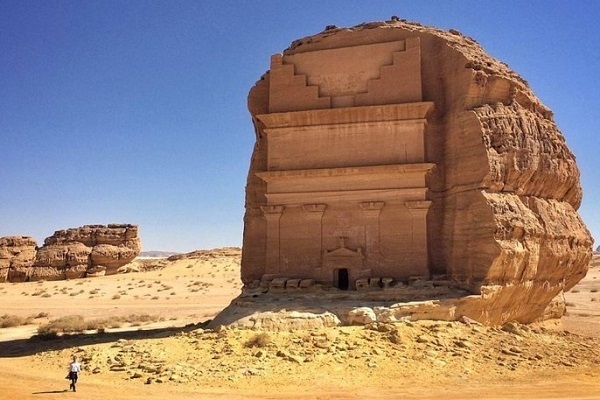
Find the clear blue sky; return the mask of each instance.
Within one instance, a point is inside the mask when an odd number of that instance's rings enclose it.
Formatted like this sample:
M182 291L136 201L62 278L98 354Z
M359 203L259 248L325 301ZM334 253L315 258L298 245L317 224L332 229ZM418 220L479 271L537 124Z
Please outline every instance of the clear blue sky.
M246 104L247 92L268 67L270 56L285 49L293 40L322 31L326 25L351 26L364 22L389 19L392 15L445 29L454 28L476 39L493 56L506 62L526 79L543 102L550 107L580 166L585 200L580 212L596 240L600 240L599 199L600 103L600 1L306 1L170 1L100 0L46 1L0 0L0 235L32 235L40 242L56 230L93 223L125 222L139 224L145 249L182 251L242 244L244 189L254 135Z

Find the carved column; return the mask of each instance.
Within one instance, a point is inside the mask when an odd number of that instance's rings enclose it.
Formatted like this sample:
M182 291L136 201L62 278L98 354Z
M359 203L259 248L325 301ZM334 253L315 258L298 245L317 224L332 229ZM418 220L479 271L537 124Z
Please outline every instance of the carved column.
M321 272L320 268L322 263L321 256L323 250L322 239L322 218L327 206L326 204L304 204L302 207L305 212L306 224L308 231L308 238L309 247L307 251L310 255L311 263L314 264L310 266L315 269L315 275L319 275Z
M421 201L409 201L405 202L406 207L408 208L412 219L412 263L416 271L418 271L422 275L429 275L428 256L427 225L426 217L432 202L423 200Z
M366 254L369 259L374 259L380 257L380 233L379 216L381 211L384 206L385 202L364 202L360 203L360 207L365 220L365 240Z
M280 219L285 207L280 205L270 205L261 207L267 222L266 258L266 263L265 274L275 274L279 273L280 263Z

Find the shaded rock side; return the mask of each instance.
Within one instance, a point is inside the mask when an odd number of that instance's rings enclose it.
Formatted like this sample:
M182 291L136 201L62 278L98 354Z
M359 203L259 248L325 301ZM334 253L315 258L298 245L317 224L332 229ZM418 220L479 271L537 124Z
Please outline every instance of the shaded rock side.
M138 226L126 224L110 224L106 225L87 225L82 227L56 231L53 236L46 238L42 247L38 249L33 262L21 280L57 280L79 278L87 276L94 276L115 274L120 267L132 261L139 253L141 249L141 242L138 236ZM102 274L97 273L102 270Z
M37 244L35 240L31 237L23 236L9 236L0 238L0 282L11 281L24 281L34 261L36 252Z
M335 28L296 41L280 55L272 56L270 69L249 92L248 105L255 126L256 140L247 182L242 279L247 286L268 273L277 276L278 269L295 278L314 278L313 270L322 270L326 262L319 255L337 249L332 247L319 250L294 265L294 258L268 250L271 243L281 243L277 251L293 249L294 241L281 229L270 236L269 229L287 218L297 231L306 230L304 243L309 243L312 230L302 219L320 220L332 224L315 233L341 232L350 238L350 248L366 248L359 266L362 271L386 267L386 276L400 280L409 273L423 275L423 257L419 258L419 270L412 263L416 255L408 253L396 259L403 270L394 275L392 266L385 266L385 245L378 246L378 254L368 249L373 245L372 226L332 214L332 205L304 204L304 213L289 214L290 204L280 208L274 200L285 199L289 190L284 179L292 179L301 172L282 171L295 159L276 158L270 147L297 132L309 132L330 110L346 127L378 106L383 117L394 105L407 109L415 104L434 104L425 116L424 162L436 165L426 176L426 200L431 202L426 219L425 261L429 275L443 274L469 288L472 295L457 305L456 312L489 324L502 324L508 321L531 322L541 317L553 298L572 287L585 275L592 256L592 238L577 212L582 196L576 162L553 118L553 114L533 93L525 80L505 64L488 55L478 43L454 30L447 31L396 20L363 24L350 28ZM366 84L356 84L357 75L347 74L341 69L326 72L328 76L317 76L327 68L317 62L320 55L334 49L357 49L368 46L391 46L397 42L400 47ZM413 90L410 82L397 81L398 94L390 93L389 79L397 65L408 69L412 65L403 59L405 55L421 62L415 78L421 80L421 87ZM361 202L362 211L393 218L388 202ZM327 179L334 174L352 173L331 168L330 174L305 173L307 179ZM386 164L386 161L361 159L362 165L343 165L352 168ZM387 150L399 143L382 141L381 148ZM326 152L336 152L334 147L323 150L322 160L328 160ZM411 97L402 92L407 88L421 96ZM356 63L375 61L356 58ZM393 239L402 244L399 232ZM352 66L349 55L343 62ZM380 217L379 228L386 223ZM321 244L331 239L323 236ZM338 129L332 123L327 129Z

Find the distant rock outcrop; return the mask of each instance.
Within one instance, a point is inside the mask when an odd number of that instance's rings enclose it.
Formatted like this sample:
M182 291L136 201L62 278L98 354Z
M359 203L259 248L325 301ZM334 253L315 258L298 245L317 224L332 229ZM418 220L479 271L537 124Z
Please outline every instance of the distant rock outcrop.
M159 251L144 251L140 252L138 257L155 258L166 258L170 257L174 255L180 254L179 252Z
M0 238L0 282L11 281L23 281L34 261L37 247L36 241L32 237L24 236L8 236Z
M0 238L0 279L12 282L42 280L57 280L114 274L122 266L133 260L139 253L141 249L141 242L138 236L138 226L129 224L111 224L107 225L86 225L82 227L56 231L53 235L45 239L44 244L41 248L37 249L35 239L28 237L10 237Z

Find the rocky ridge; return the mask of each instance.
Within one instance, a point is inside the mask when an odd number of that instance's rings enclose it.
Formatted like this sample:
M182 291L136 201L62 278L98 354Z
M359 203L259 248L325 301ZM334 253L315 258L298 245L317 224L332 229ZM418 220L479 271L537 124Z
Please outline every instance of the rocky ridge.
M99 276L116 273L120 267L132 261L139 253L141 249L141 243L136 225L124 224L110 224L108 225L87 225L77 228L56 231L53 235L45 239L43 247L38 248L34 239L30 237L8 237L0 238L0 281L19 282L41 280L57 280Z

